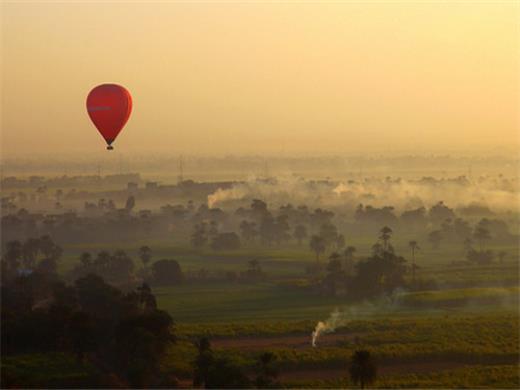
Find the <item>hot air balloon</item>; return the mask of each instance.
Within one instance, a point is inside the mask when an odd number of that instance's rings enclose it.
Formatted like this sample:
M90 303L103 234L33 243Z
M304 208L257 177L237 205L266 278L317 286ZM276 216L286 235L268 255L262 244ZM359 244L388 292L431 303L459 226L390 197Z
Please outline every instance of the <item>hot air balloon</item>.
M132 109L132 99L130 93L122 86L115 84L101 84L92 89L88 95L86 103L89 116L92 121L107 143L107 150L113 150L112 144L128 120Z

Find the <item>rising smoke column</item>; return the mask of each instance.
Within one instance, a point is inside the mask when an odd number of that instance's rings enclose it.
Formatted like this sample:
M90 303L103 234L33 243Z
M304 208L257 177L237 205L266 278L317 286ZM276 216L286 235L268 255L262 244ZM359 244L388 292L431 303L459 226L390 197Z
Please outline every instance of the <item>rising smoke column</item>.
M312 346L316 347L318 339L321 335L334 332L338 328L344 326L350 321L358 319L362 317L368 317L379 314L393 312L401 307L402 298L407 294L403 289L396 289L390 296L383 296L373 301L366 301L356 305L340 310L336 308L330 315L328 319L324 321L319 321L311 335L312 337Z
M330 315L328 319L324 322L320 321L317 324L312 334L312 346L316 348L316 343L320 335L334 332L337 328L342 326L346 324L349 318L348 314L340 311L336 308Z

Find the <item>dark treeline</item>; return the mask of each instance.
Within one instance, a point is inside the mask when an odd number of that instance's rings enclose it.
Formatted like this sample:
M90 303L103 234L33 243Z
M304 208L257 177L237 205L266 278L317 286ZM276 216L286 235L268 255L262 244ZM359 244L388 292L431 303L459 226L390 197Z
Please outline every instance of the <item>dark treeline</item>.
M173 388L179 385L175 372L161 369L161 362L170 346L176 342L175 330L172 316L157 308L155 296L147 282L123 291L105 282L101 276L90 273L66 284L56 272L56 265L62 251L49 237L32 240L36 253L48 245L48 249L40 255L36 254L30 261L23 257L19 243L11 242L7 251L2 257L1 351L3 358L25 354L60 352L73 357L84 372L81 377L68 377L66 372L62 372L60 378L45 382L42 378L38 379L37 387L51 388ZM265 388L278 387L276 356L268 351L259 355L256 366L247 371L225 356L213 354L208 338L193 340L199 354L193 362L193 387L204 388ZM31 386L28 378L14 376L10 371L2 370L1 384L4 389ZM168 266L165 261L154 262L157 272L165 277ZM85 253L80 259L85 266L95 264L98 259L91 260ZM148 263L149 252L143 247L140 255L144 264ZM107 257L103 262L105 266L115 259ZM21 267L32 265L31 271ZM53 266L44 265L51 262Z
M17 376L9 370L2 370L1 382L3 388L16 388L36 385L42 388L174 388L181 386L174 371L162 369L161 363L169 348L177 342L173 319L168 313L158 309L155 296L147 282L123 291L105 282L102 277L95 274L86 274L67 284L56 272L55 265L63 251L49 238L44 236L41 240L34 239L36 252L48 244L49 249L40 256L36 255L30 262L33 268L30 272L22 267L20 249L16 243L10 243L8 251L2 256L1 354L5 358L42 353L61 353L76 360L78 367L82 367L82 376L70 376L65 370L57 379L51 376L47 383L41 376L35 384L26 376ZM191 384L194 388L279 388L280 384L278 380L279 368L276 355L269 351L260 353L254 366L246 369L227 356L213 351L209 338L203 337L191 340L197 350L197 357L191 362L193 377ZM376 376L375 364L367 351L359 350L353 354L349 368L351 380L361 386L373 382ZM148 252L143 246L141 253L142 263L149 263ZM92 260L85 253L80 260L86 265L92 264ZM393 262L389 252L380 252L384 259ZM53 267L43 266L52 259ZM251 264L253 272L259 264Z
M414 255L423 246L441 248L448 243L459 245L466 255L467 263L484 264L504 260L506 253L489 251L489 242L511 242L516 239L505 222L495 218L480 218L471 223L441 201L431 207L408 210L396 215L393 208L358 205L352 216L338 215L332 210L287 204L273 210L261 199L254 199L249 206L229 211L189 202L185 205L165 206L158 212L136 212L136 198L129 196L121 209L109 205L109 201L98 203L95 214L68 214L36 216L22 209L2 217L2 227L11 239L3 242L2 262L2 355L7 357L22 354L58 352L73 356L82 367L88 367L88 374L75 382L39 384L44 387L177 387L175 372L161 370L161 361L176 338L172 316L158 309L153 289L158 286L214 281L254 283L268 279L261 259L245 260L243 271L209 272L203 269L184 271L177 260L155 256L153 247L141 246L136 256L117 249L81 253L72 268L67 273L57 274L63 252L60 243L104 241L104 237L126 240L160 237L170 237L183 240L195 252L223 256L244 246L273 248L293 245L312 252L315 260L302 265L303 288L314 294L344 297L345 302L361 301L391 294L401 289L416 291L437 289L436 282L420 271ZM276 356L268 352L261 354L254 369L245 369L229 358L212 350L210 340L204 338L190 341L196 344L198 355L191 363L194 387L216 388L279 387ZM366 351L356 351L350 365L351 380L363 386L374 380L376 369ZM349 238L355 230L365 235L370 232L374 243L369 254L360 254ZM393 243L402 232L418 237L408 243L408 253L398 253ZM2 383L5 387L23 386L22 379L3 374Z
M415 279L409 283L404 279L409 269L407 262L403 257L396 254L391 242L392 230L386 226L381 229L378 241L373 246L371 255L356 261L354 257L355 247L350 247L341 254L334 252L329 256L329 261L325 269L325 275L319 278L317 286L322 293L333 295L344 295L356 299L372 298L377 296L391 294L397 289L406 287L411 289L420 287ZM320 275L320 269L312 269L313 275ZM432 288L431 283L426 288Z
M467 257L469 261L487 262L500 254L484 254L486 243L491 240L495 243L512 243L517 241L517 236L510 233L508 224L503 220L494 216L484 217L466 217L464 213L456 211L440 201L428 209L424 207L409 209L397 214L392 206L381 207L359 204L351 214L341 210L337 211L321 208L312 209L305 205L294 206L289 203L273 210L263 200L253 199L249 207L239 207L234 210L208 207L205 203L197 206L193 201L182 204L163 206L157 211L139 209L135 196L128 196L123 204L116 205L112 199L99 199L96 203L86 202L81 212L31 213L24 209L5 210L1 223L3 244L14 239L21 240L50 234L58 243L104 242L108 240L129 241L137 239L158 238L183 240L196 248L210 248L215 251L236 249L244 245L274 246L295 243L301 244L310 243L318 258L327 248L339 250L346 245L348 237L374 234L383 226L389 226L396 232L414 236L435 249L441 248L446 243L458 245L464 252L473 253ZM323 243L325 249L320 250Z
M428 277L427 273L418 272L422 267L416 264L416 252L420 249L418 241L413 240L409 242L410 255L407 260L403 255L396 252L392 244L393 230L387 226L381 228L368 256L358 256L356 247L345 244L344 237L337 233L333 225L323 224L318 235L312 235L309 239L309 247L316 255L316 262L302 266L302 276L306 278L305 288L322 295L343 296L352 301L376 297L393 293L397 288L413 291L438 289L436 281ZM263 270L261 260L251 258L244 266L243 271L215 271L210 272L203 268L184 272L176 259L155 259L152 248L143 245L139 250L137 262L123 250L101 251L96 254L85 252L78 257L76 265L69 271L63 275L65 281L70 282L93 275L103 278L110 284L125 289L133 289L143 284L154 286L177 285L182 283L213 282L254 283L268 279L268 275ZM9 283L21 276L44 275L56 275L58 263L63 250L47 235L40 238L30 238L24 241L11 241L7 243L2 259L2 273L4 283ZM489 231L480 222L472 233L481 248L475 249L467 242L467 254L468 260L481 264L492 260L495 254L485 248L485 241L490 239ZM213 243L222 241L220 245L230 244L226 249L231 251L240 240L238 234L214 232ZM497 254L499 261L504 261L505 251ZM206 239L196 243L192 239L192 244L205 245ZM196 227L199 235L202 228L199 223ZM325 259L324 253L329 254ZM267 212L262 205L263 212ZM234 237L230 239L221 237ZM213 246L213 250L219 250Z
M78 362L94 368L90 376L80 383L40 383L40 387L128 387L159 386L164 383L173 384L171 380L160 375L159 363L169 344L175 341L173 321L169 314L158 309L150 288L145 282L136 288L123 292L107 283L99 276L92 274L83 276L68 284L64 282L56 272L56 264L62 251L49 238L45 237L40 240L33 239L35 252L42 250L46 244L50 249L29 260L24 258L25 266L32 264L33 270L22 268L17 253L20 249L16 243L11 243L2 258L2 307L1 347L3 357L24 353L49 352L64 352L75 356ZM17 387L19 378L11 378L2 370L2 387Z
M26 189L30 188L43 190L49 188L85 187L98 186L120 186L125 185L129 182L140 183L142 180L139 174L133 173L127 174L116 174L103 176L97 175L84 176L86 175L70 176L65 175L49 178L42 176L34 175L27 178L20 178L15 176L11 176L3 178L0 183L1 187L5 190L18 189Z
M422 267L415 262L416 251L422 248L437 251L446 246L459 248L461 260L457 260L457 265L486 264L505 261L509 253L503 251L491 251L487 245L517 242L517 237L510 233L507 223L501 219L490 217L467 219L443 202L439 202L428 209L421 207L397 214L393 207L374 207L360 204L350 216L322 208L311 209L305 205L295 206L288 204L272 210L265 201L254 199L249 206L230 210L208 207L205 203L197 206L192 201L178 205L165 205L157 212L146 210L135 211L137 204L134 196L128 196L122 208L118 208L109 200L102 199L96 204L86 204L82 213L32 214L21 208L2 217L2 244L8 260L21 266L17 272L31 272L40 269L55 273L58 254L51 256L50 237L60 244L153 239L175 239L193 247L194 251L211 254L226 253L244 247L256 248L294 245L314 253L316 263L302 266L302 274L308 281L307 286L321 294L346 296L352 299L360 299L391 292L397 288L419 290L436 288L436 284L428 275L418 271ZM152 258L152 248L142 247L136 263L129 253L120 250L83 253L65 277L69 281L92 274L100 275L109 283L121 287L136 286L144 282L153 285L174 285L186 282L199 282L218 281L251 283L268 278L260 261L253 259L243 265L243 271L197 269L183 270L175 259ZM397 254L381 229L382 225L390 231L385 234L413 236L407 252ZM362 235L379 239L369 255L360 253L350 237ZM4 271L9 275L16 267L12 267Z
M30 210L37 213L48 210L55 214L60 214L66 212L76 212L90 216L96 216L103 215L105 211L115 209L115 203L123 204L130 195L153 208L171 199L194 199L200 202L206 201L208 195L219 189L229 188L235 182L196 182L192 180L183 180L175 184L164 185L154 181L144 181L139 174L121 174L104 176L65 176L53 178L46 178L39 176L32 176L27 179L19 179L15 177L8 177L2 180L2 189L1 208L3 214L13 213L20 209Z

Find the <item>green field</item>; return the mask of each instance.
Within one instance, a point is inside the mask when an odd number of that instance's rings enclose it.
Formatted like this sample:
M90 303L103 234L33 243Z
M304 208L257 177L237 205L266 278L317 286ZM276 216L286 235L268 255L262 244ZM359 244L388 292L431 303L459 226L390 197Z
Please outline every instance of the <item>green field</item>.
M413 387L417 386L436 387L499 387L516 388L518 384L519 322L517 311L501 311L496 313L470 314L455 313L451 314L433 313L412 317L399 314L389 315L363 320L354 319L336 330L336 333L322 336L316 348L312 348L310 334L315 323L311 321L265 321L242 323L179 324L177 329L180 338L176 346L171 349L165 364L165 369L175 371L189 380L191 369L185 358L193 360L197 352L192 342L198 335L208 335L212 338L216 353L231 357L246 369L254 370L255 360L262 351L270 351L276 354L284 385L299 387L334 387L349 386L346 364L354 349L362 348L370 350L376 357L381 375L375 387Z
M153 249L153 259L174 258L179 262L183 270L196 270L202 268L209 270L243 270L250 259L258 259L262 264L264 271L273 277L280 276L284 277L301 275L306 264L312 264L316 259L315 254L310 250L307 243L270 247L254 245L243 245L241 249L233 251L214 252L208 249L197 250L188 245L186 237L172 237L172 240L144 240L136 242L122 242L87 244L70 244L64 245L64 255L60 261L59 267L61 272L65 272L77 264L79 255L83 252L87 251L95 254L102 250L112 251L122 249L135 259L136 265L140 266L138 258L138 250L141 246L146 245ZM461 245L448 244L442 245L440 249L433 250L427 244L416 254L416 261L419 266L425 269L441 266L465 260L465 252ZM359 237L346 240L348 245L354 245L357 249L356 255L361 258L370 255L372 246L377 239L370 237ZM517 260L519 249L518 245L491 245L487 248L497 252L502 250L508 253L508 261L512 267L517 267ZM406 258L410 258L408 239L401 239L394 242L395 251ZM478 272L482 279L489 277L490 273L484 273ZM492 271L497 264L488 267ZM326 255L321 261L326 262Z
M264 283L251 285L218 283L211 285L204 284L190 285L154 289L159 306L170 312L177 321L202 323L215 322L263 320L291 320L317 318L325 316L335 307L345 302L343 298L329 298L325 299L310 292L288 289L272 283Z
M290 287L272 283L264 283L251 285L215 283L216 284L195 284L172 287L163 287L154 289L160 307L171 313L177 321L202 323L247 321L256 320L272 320L276 321L293 320L322 319L336 308L342 309L353 305L341 297L324 297L302 288ZM384 316L389 312L405 315L421 315L440 310L477 311L487 310L490 308L478 306L483 303L496 307L514 308L518 301L519 288L468 288L410 293L406 293L399 297L400 304L389 307L382 305L376 306ZM424 310L416 312L418 307Z
M36 353L13 356L3 357L1 362L2 376L3 381L10 383L12 387L33 388L42 388L42 383L51 388L80 388L88 386L90 383L89 377L94 373L93 367L87 364L78 363L74 357L70 355L62 353Z
M232 252L215 252L208 250L196 250L185 244L185 238L178 237L163 241L67 246L60 269L64 273L74 265L81 252L123 249L134 258L137 267L141 266L137 255L139 246L147 245L152 248L154 261L165 258L176 259L185 273L204 269L214 276L230 271L240 272L246 270L248 261L255 259L260 261L266 279L261 282L228 282L221 278L207 281L188 281L178 286L152 287L160 308L169 312L175 320L178 342L169 352L162 369L177 375L181 387L189 387L196 351L193 342L200 336L210 336L217 354L229 357L247 370L253 373L256 359L262 351L271 351L277 356L281 385L291 387L339 387L352 386L348 378L346 365L354 349L366 348L376 357L380 371L375 387L386 388L405 387L489 387L517 388L519 384L518 366L519 348L519 265L517 259L518 246L489 246L493 251L505 250L509 255L505 262L486 265L460 264L464 259L463 249L454 245L445 245L438 250L431 250L426 244L417 256L417 277L435 281L438 288L425 291L401 291L391 301L353 302L342 296L324 296L311 289L304 269L315 262L315 256L305 244L267 248L251 245ZM336 332L322 336L323 345L311 348L310 335L318 321L325 321L333 310L339 310L349 317ZM362 237L349 243L359 248L356 255L362 257L369 254L373 238ZM407 239L395 242L396 251L408 258Z

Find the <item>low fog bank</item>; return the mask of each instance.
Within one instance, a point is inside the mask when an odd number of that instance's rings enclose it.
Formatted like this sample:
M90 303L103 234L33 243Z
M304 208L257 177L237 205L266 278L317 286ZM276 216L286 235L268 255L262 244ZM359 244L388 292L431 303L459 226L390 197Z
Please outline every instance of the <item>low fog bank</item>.
M464 176L438 179L431 177L424 177L420 179L405 179L388 177L384 179L368 178L340 181L330 180L314 181L292 176L285 176L274 179L261 179L252 177L247 181L233 184L230 188L218 190L208 196L208 207L234 207L238 204L246 205L256 198L266 200L275 207L290 203L295 205L304 204L314 207L329 207L350 205L354 207L361 204L377 207L391 206L399 212L422 207L430 207L441 200L453 207L458 208L469 207L492 210L496 212L517 212L520 202L519 194L520 184L517 179L508 179L502 176L482 177L472 180Z

